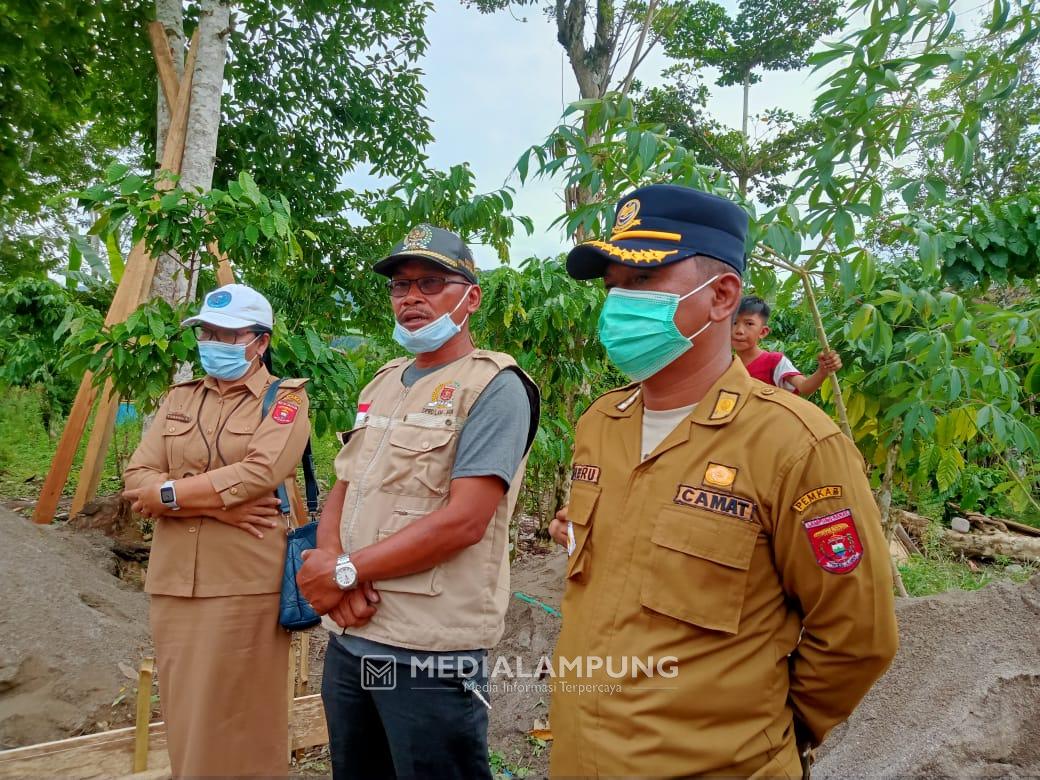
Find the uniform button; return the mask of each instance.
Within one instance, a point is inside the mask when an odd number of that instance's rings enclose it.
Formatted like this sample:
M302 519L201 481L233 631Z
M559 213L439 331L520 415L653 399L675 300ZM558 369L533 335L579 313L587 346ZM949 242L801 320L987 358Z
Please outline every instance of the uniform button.
M762 394L765 395L771 395L775 393L775 389L771 388L767 388L762 390Z
M232 487L229 492L233 495L237 495L238 491L237 487Z
M213 428L208 428L207 431L207 433L212 434L214 430Z
M188 530L189 533L194 533L196 532L196 528L193 526L194 527L189 527Z
M172 426L168 428L168 432L172 433L175 431L175 427L172 427Z
M429 449L429 443L428 441L424 441L420 444L424 450Z

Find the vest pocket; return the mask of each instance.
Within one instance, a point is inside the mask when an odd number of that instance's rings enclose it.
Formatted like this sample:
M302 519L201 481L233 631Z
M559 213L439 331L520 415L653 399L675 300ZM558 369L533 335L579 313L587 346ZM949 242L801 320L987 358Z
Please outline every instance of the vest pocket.
M589 537L591 533L593 516L600 492L600 487L589 483L574 481L572 485L567 517L573 528L575 548L568 560L566 577L580 580L588 576L588 572L591 544Z
M438 429L419 426L399 425L391 430L386 456L387 474L380 487L384 492L399 495L434 497L447 496L450 484L450 474L454 461L454 442L457 434L454 429Z
M334 461L334 470L338 480L346 482L353 482L356 475L358 458L365 436L366 424L348 431L338 433L342 446Z
M693 509L666 507L660 511L652 530L650 559L640 592L640 604L653 611L707 629L733 634L738 630L751 561L760 528L755 524Z
M373 583L377 591L397 592L433 596L438 595L441 591L437 578L439 565L428 570ZM380 541L391 536L430 512L424 511L397 509L392 511L389 523L392 527L380 528L377 533L376 542Z

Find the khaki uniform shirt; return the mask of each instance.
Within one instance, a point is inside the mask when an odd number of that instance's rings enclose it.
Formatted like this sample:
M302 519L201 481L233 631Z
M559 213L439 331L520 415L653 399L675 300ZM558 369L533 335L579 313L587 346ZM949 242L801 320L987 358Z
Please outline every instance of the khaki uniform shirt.
M266 417L261 418L264 395L273 378L262 365L252 376L221 394L215 379L208 377L172 386L124 474L125 487L132 489L206 473L226 509L273 492L278 484L292 479L310 434L305 379L282 379L276 401ZM156 521L145 588L148 593L178 596L224 596L280 592L284 566L285 534L281 529L269 529L262 540L217 520L182 513Z
M597 400L577 424L569 515L577 547L569 559L550 717L554 738L550 769L553 776L800 776L793 719L818 743L833 726L845 720L896 653L897 635L887 546L859 452L820 409L795 395L752 379L737 359L693 411L642 463L640 449L643 406L638 386L611 392Z

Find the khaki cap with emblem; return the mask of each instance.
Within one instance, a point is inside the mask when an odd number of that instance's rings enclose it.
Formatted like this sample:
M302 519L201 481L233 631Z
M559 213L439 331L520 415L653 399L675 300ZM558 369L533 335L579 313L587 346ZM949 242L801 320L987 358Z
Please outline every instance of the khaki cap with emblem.
M421 224L412 228L402 241L396 244L389 255L374 264L373 270L385 276L391 276L397 264L408 259L417 259L429 261L451 272L460 274L472 283L477 284L476 268L472 253L467 246L458 235L450 231L425 224Z

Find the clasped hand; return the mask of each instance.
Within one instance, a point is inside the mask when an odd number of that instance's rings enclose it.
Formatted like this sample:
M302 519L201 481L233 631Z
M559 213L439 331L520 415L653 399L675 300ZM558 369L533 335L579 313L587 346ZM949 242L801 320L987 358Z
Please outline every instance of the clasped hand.
M326 614L342 627L359 627L367 624L375 613L380 599L378 593L370 582L361 583L358 587L344 592L337 586L334 578L337 555L325 549L317 548L302 552L303 565L295 577L301 593L319 614Z

